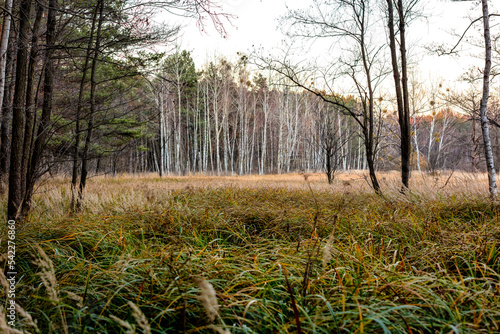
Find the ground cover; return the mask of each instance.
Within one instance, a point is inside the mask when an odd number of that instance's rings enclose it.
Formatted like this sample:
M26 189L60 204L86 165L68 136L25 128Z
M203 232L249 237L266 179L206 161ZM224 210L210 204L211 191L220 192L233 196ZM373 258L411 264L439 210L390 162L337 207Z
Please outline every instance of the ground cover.
M500 331L500 244L499 203L488 198L484 175L414 175L411 193L400 194L396 173L381 174L384 194L378 197L368 186L363 173L342 174L330 187L322 174L296 174L261 176L212 177L199 175L182 177L130 176L93 178L89 183L84 210L77 215L69 213L69 181L61 178L41 185L29 220L16 228L18 280L16 291L17 331L47 333L323 333L492 333ZM5 302L0 317L0 326L6 330L6 306ZM6 300L7 282L0 276L2 300ZM7 232L5 223L0 232L4 249ZM8 257L4 254L1 259L4 267Z

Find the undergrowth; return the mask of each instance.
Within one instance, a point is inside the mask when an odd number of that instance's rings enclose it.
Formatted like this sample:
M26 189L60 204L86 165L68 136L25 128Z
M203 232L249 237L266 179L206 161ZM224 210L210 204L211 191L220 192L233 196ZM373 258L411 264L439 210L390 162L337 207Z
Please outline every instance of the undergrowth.
M51 202L41 196L34 205L35 210L26 223L18 227L16 263L19 274L15 295L18 305L16 331L36 333L406 333L494 333L500 331L500 229L497 203L479 195L448 194L440 196L419 194L376 196L369 191L335 192L327 190L272 188L246 188L224 187L154 192L149 189L124 189L123 193L98 207L89 208L77 215L53 213L69 204L64 194ZM6 333L5 303L0 315L0 326ZM0 277L4 301L7 284L4 277ZM129 200L135 195L149 199L145 202ZM1 235L6 236L6 228L2 227Z

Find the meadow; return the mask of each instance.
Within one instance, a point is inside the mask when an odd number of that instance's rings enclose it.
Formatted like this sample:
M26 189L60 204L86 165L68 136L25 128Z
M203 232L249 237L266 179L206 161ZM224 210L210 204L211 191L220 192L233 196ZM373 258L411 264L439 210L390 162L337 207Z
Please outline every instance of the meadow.
M205 333L500 333L500 246L499 201L489 199L485 174L422 175L413 173L411 192L401 195L397 173L380 173L383 195L373 194L363 173L340 174L331 186L323 174L297 174L254 176L215 177L199 175L161 178L154 175L91 178L87 187L86 200L82 213L71 214L69 180L62 178L48 180L39 186L31 215L16 231L18 283L16 287L17 321L14 329L8 329L5 301L0 308L0 327L6 333ZM1 224L2 267L7 264L6 247L7 224ZM0 273L2 302L7 300L8 283ZM2 197L2 221L7 222L5 215L6 199Z

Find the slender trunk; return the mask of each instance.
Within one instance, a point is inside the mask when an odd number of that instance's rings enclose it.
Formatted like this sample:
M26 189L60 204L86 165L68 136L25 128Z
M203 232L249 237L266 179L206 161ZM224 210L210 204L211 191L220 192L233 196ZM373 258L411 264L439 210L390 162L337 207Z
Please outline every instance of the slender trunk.
M76 204L77 210L81 210L83 199L83 194L86 184L88 173L88 155L90 148L91 139L96 108L95 94L96 86L96 74L99 55L100 51L101 33L102 25L104 18L103 14L104 8L104 0L100 0L99 5L99 17L94 52L92 60L90 84L90 112L85 143L82 155L82 164L80 181L78 193L77 206Z
M256 126L257 106L257 96L254 96L253 118L252 125L252 137L250 147L249 171L249 175L253 173L253 162L254 154L255 142Z
M208 86L207 89L204 93L204 122L203 141L202 146L203 144L202 157L202 172L206 173L208 169L208 156L207 158L208 152L208 119L209 115L208 102Z
M414 117L414 132L413 130L414 138L414 145L416 153L416 161L417 167L419 174L421 174L420 157L420 152L418 140L417 129L417 124L416 117Z
M87 46L86 54L82 71L82 77L80 81L79 92L76 114L75 127L75 142L73 150L73 159L72 172L71 191L72 197L70 207L71 212L75 211L76 202L79 162L79 148L80 144L81 120L81 113L83 106L83 101L86 78L92 51L93 38L94 34L98 11L98 7L96 6L93 13L92 21L88 45Z
M166 138L165 130L165 126L164 103L163 88L163 84L161 81L160 86L160 90L158 98L159 114L160 121L159 128L159 139L160 157L159 176L162 177L165 171L165 136Z
M22 220L21 211L21 207L24 194L22 187L22 163L23 159L24 127L25 120L24 115L25 110L26 82L28 58L29 37L30 25L29 21L31 10L32 0L22 0L20 4L20 19L16 68L16 76L13 103L13 115L12 128L11 151L9 179L8 204L8 218L15 220L17 219Z
M3 103L6 83L6 73L9 41L10 39L11 21L12 17L11 16L12 10L13 0L7 0L5 3L5 11L2 29L2 32L0 46L0 103Z
M279 122L278 143L277 162L277 166L278 174L282 174L283 146L283 113L285 112L286 104L287 103L281 104L280 102L279 113ZM284 97L282 98L287 99L288 92L286 90L284 93L283 91Z
M340 151L343 165L342 165L344 173L346 170L346 166L345 147L345 142L346 142L342 137L342 130L341 117L339 116L338 120L338 124L339 140L341 144L341 146Z
M489 95L489 89L491 65L491 44L489 20L488 4L487 0L482 0L483 22L484 28L485 50L485 66L483 80L483 93L480 105L480 111L481 125L485 150L485 155L488 174L489 187L490 197L496 197L497 193L497 189L495 175L494 159L493 156L489 131L489 126L487 116L487 107Z
M50 127L52 111L54 72L54 48L56 37L56 13L57 0L49 0L49 5L47 22L46 45L46 54L44 80L42 113L34 145L32 158L29 167L29 172L27 176L27 187L23 205L23 213L29 212L35 183L39 176L38 169L41 159L43 150L48 137L48 132Z
M476 137L476 122L475 113L473 113L472 118L472 142L473 146L472 150L472 172L475 173L477 168L478 160L478 148L478 144L479 138ZM475 102L473 102L473 110L476 110Z
M181 119L182 115L181 112L182 108L181 89L181 84L180 79L179 68L177 68L177 84L176 82L177 88L177 116L176 137L177 135L176 142L175 154L176 160L176 171L177 175L181 175L181 151L180 153L181 137L182 126ZM176 66L179 67L179 58Z
M403 0L398 0L399 30L400 28L400 48L402 83L403 105L403 110L401 130L401 135L402 173L402 182L404 187L408 188L411 175L411 137L410 114L409 98L408 79L407 69L406 48L406 39L405 30L406 26L405 17L405 13L403 9Z
M200 124L200 109L199 100L200 102L199 94L200 90L199 83L197 83L196 91L195 106L195 123L194 127L193 144L193 171L198 171L199 167L200 164L198 160L199 152L199 143L198 141L200 136L198 135Z
M409 109L408 98L408 90L406 64L405 29L405 21L402 0L398 0L399 31L400 37L399 43L400 49L402 78L400 75L396 49L396 41L394 27L393 7L392 0L387 0L388 8L388 23L390 44L391 58L397 100L398 114L401 136L401 173L403 188L409 188L410 170L411 138L410 133Z
M33 152L32 147L35 128L35 114L36 110L35 101L36 96L35 89L35 75L38 52L38 40L40 32L42 17L44 10L41 4L37 2L36 5L36 15L32 35L31 47L28 68L25 112L25 131L23 149L24 153L22 165L22 186L23 192L26 192L29 177L28 170L30 164L31 156Z
M2 106L2 121L0 129L1 131L0 139L1 143L0 148L0 193L4 193L8 182L8 178L10 151L9 152L10 144L10 126L12 115L12 100L15 83L14 60L16 46L14 42L15 34L15 29L11 29L10 36L10 40L11 42L8 48L6 60L7 64L6 66L5 79L7 83L4 87Z
M379 186L378 180L376 176L375 169L375 165L374 160L375 156L374 154L372 145L365 139L365 144L366 154L366 158L369 170L369 174L372 185L376 193L379 194L381 193L380 184ZM366 135L365 133L365 138L366 138L367 133Z
M441 131L441 136L440 134L439 141L437 150L436 163L436 167L439 168L445 165L444 164L439 164L439 161L444 140L445 140L445 136L448 125L449 119L449 115L447 110L446 112L443 116L443 123Z
M267 145L267 131L268 115L267 94L264 90L264 100L263 104L264 114L264 126L262 138L263 138L262 145L262 146L261 169L260 174L264 174L265 170L266 157Z
M433 110L431 122L429 132L429 142L427 156L427 160L428 170L432 172L434 168L434 164L431 160L431 156L432 148L434 140L434 132L435 120L436 114L433 106Z
M212 102L213 108L214 117L215 125L214 123L215 129L215 146L216 154L217 176L219 176L221 171L220 152L220 129L218 113L219 113L218 100L218 93L217 84L218 83L214 82L214 89L213 104ZM217 78L213 79L217 81Z
M361 149L361 138L362 137L358 136L358 149L357 166L357 170L360 170L361 168L361 154L362 156Z
M334 175L331 161L332 155L332 147L328 145L326 148L325 152L326 164L326 171L328 183L331 184L333 183L333 177Z
M229 164L228 165L229 146L228 148L229 142L229 131L228 116L228 112L230 104L230 100L231 96L230 87L228 87L229 82L229 78L225 77L223 80L223 112L222 127L223 127L222 131L223 143L224 165L224 171L227 176L228 172L228 168Z
M363 8L361 31L362 31L360 41L361 55L366 79L368 94L368 105L366 105L366 96L363 102L364 113L363 124L363 131L370 177L375 193L380 194L381 190L376 176L374 158L375 160L375 146L376 148L374 129L374 95L371 77L371 67L369 64L365 41L365 21L364 19L367 14Z

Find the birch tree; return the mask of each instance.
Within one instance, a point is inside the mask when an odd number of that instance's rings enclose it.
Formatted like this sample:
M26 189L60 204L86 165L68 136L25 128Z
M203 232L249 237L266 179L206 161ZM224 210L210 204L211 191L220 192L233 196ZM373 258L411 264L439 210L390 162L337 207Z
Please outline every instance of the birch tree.
M490 75L492 63L492 51L490 25L490 16L498 16L498 14L490 14L488 4L488 0L480 0L482 16L479 18L471 22L451 51L443 53L453 53L458 46L462 41L470 28L477 22L482 21L482 33L484 41L484 68L482 78L482 95L480 103L479 116L481 127L485 158L488 175L488 181L489 193L492 198L497 196L496 174L490 135L488 116L488 102L490 91ZM469 0L451 0L454 1L471 1Z
M491 63L491 49L492 51L490 32L488 1L486 0L482 0L483 25L485 48L485 64L483 78L483 92L480 105L480 117L485 153L488 175L489 190L491 197L497 197L497 190L494 161L489 131L489 125L487 115L487 110L489 94Z

